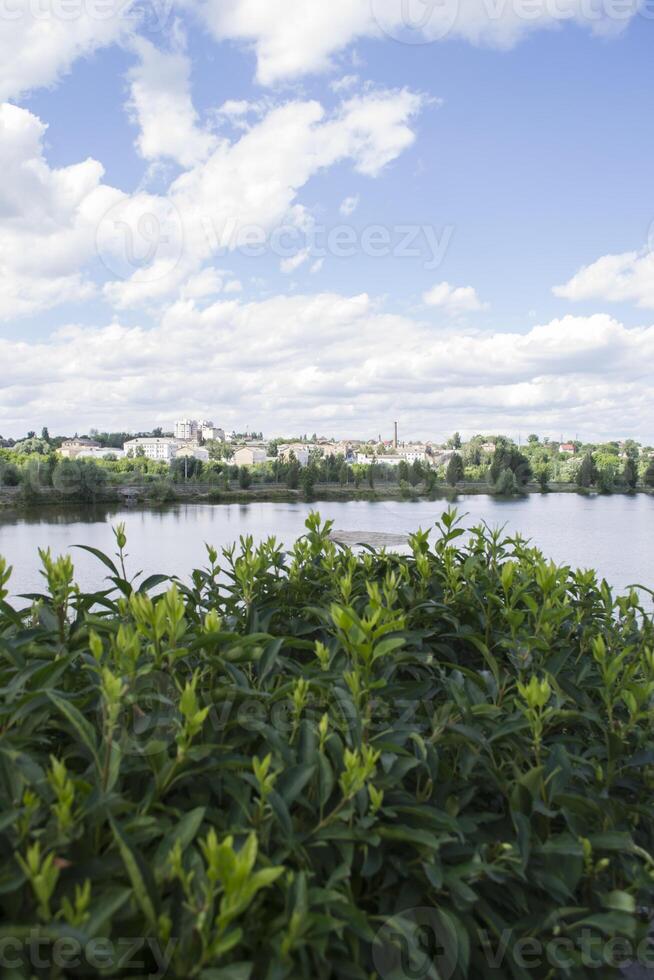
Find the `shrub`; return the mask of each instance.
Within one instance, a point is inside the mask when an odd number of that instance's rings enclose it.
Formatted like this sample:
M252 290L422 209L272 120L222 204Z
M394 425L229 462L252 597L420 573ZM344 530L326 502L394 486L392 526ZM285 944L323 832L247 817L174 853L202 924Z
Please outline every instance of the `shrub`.
M494 493L501 496L509 496L516 493L518 489L515 473L508 467L501 470L494 485Z
M654 626L634 593L616 599L593 572L558 568L519 538L477 527L466 540L452 513L446 513L432 548L424 531L411 536L409 555L367 551L355 554L329 540L330 524L310 515L305 536L286 554L273 538L255 549L251 537L223 552L222 571L214 549L187 585L159 576L130 580L125 569L125 535L118 526L116 559L96 553L109 572L108 590L90 595L75 589L71 560L42 552L46 590L22 611L7 603L8 571L0 562L0 905L17 975L78 977L154 975L209 980L399 977L609 977L616 972L601 959L609 939L620 936L633 947L646 935L654 888L654 730ZM431 967L421 944L430 931L434 941ZM102 939L102 969L87 953ZM28 955L36 941L40 967Z

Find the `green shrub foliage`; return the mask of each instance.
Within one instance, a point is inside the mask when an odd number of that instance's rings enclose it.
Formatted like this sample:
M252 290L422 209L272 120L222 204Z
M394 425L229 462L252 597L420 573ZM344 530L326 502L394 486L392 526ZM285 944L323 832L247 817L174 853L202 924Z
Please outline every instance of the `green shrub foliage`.
M330 524L311 514L306 533L287 554L272 538L257 548L250 537L220 556L209 547L207 567L194 572L190 584L158 576L130 578L120 525L115 559L96 553L107 569L107 589L90 595L75 587L72 561L42 552L45 593L9 602L10 570L0 564L0 893L2 957L16 977L167 977L211 980L351 978L609 977L615 972L606 943L619 936L634 951L647 933L654 886L654 734L654 630L635 593L618 598L593 574L555 566L524 541L479 527L467 535L448 511L431 545L426 532L413 534L407 554L349 550L329 540Z

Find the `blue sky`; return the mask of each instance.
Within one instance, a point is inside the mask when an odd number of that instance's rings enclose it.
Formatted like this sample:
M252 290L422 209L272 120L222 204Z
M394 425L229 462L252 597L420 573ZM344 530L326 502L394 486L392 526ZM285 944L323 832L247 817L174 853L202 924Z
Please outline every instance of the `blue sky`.
M326 5L297 0L192 0L135 14L116 2L114 17L99 19L91 0L80 0L75 20L63 23L55 0L47 18L35 19L31 0L21 0L18 17L0 19L0 158L5 160L5 185L0 192L0 433L14 436L47 423L53 431L168 426L176 416L192 412L237 429L246 421L269 434L314 431L342 436L378 433L399 417L407 434L442 440L451 430L561 433L654 440L650 381L654 367L654 203L651 193L654 9L644 6L617 20L615 2L579 0L538 0L535 19L527 20L528 1L450 0L435 7L413 0L415 14L427 14L422 32L403 27L401 0L342 0ZM237 241L249 229L262 237L255 257ZM161 15L162 29L152 30L153 13ZM39 54L45 23L47 54Z

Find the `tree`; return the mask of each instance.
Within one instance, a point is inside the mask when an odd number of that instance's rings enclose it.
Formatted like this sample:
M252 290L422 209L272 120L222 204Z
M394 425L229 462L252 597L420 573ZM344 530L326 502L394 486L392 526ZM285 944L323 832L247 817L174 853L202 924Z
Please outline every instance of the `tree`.
M542 492L546 492L549 488L550 468L547 462L544 461L536 465L535 472L535 476Z
M576 479L577 485L581 488L587 488L597 483L598 475L597 469L591 452L585 454L576 475Z
M458 453L454 453L449 460L446 472L446 481L451 486L455 486L464 476L464 469L461 457Z
M510 468L506 467L500 473L497 480L494 485L495 493L502 496L507 496L515 493L517 489L517 481L514 473Z
M654 455L650 459L650 460L644 475L644 479L645 485L651 488L654 488Z
M289 489L296 489L298 488L300 473L300 467L298 462L294 455L291 452L291 457L288 465L286 479L286 484Z
M370 489L374 488L375 464L371 462L368 467L368 482Z
M622 480L626 486L632 490L636 488L638 477L638 473L636 464L634 460L630 455L625 462L622 474Z
M338 476L339 484L343 486L349 483L350 473L350 469L347 463L343 462L339 467Z
M539 443L539 436L536 434L532 433L528 435L528 439L527 440L529 444L534 444Z
M312 499L313 495L315 476L313 467L307 465L301 473L300 477L300 481L304 499L308 501Z
M50 440L49 432L47 427L43 427L42 430L41 435L41 439L46 442L49 442Z
M398 465L398 478L399 482L403 481L408 482L409 476L409 468L406 460L402 459Z
M409 474L409 481L412 486L416 486L423 480L423 470L419 460L415 460L412 464Z
M251 484L251 475L248 466L240 466L238 473L238 481L240 489L245 490L249 488Z
M461 448L461 438L459 433L457 430L448 441L448 446L451 448L457 449Z
M506 439L502 438L497 440L489 472L491 482L496 485L504 469L510 469L514 476L518 486L525 486L532 476L532 471L530 463L526 456L519 451L517 447Z

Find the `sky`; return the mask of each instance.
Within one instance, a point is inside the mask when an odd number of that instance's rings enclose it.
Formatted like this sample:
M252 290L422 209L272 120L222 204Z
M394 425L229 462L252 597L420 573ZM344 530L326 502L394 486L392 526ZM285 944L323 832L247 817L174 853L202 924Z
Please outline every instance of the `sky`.
M654 443L654 57L654 0L19 0L0 0L0 434L16 438L47 425L51 433L170 428L176 417L206 417L228 430L389 438L397 418L402 437L442 440L454 431L592 439L632 438Z

